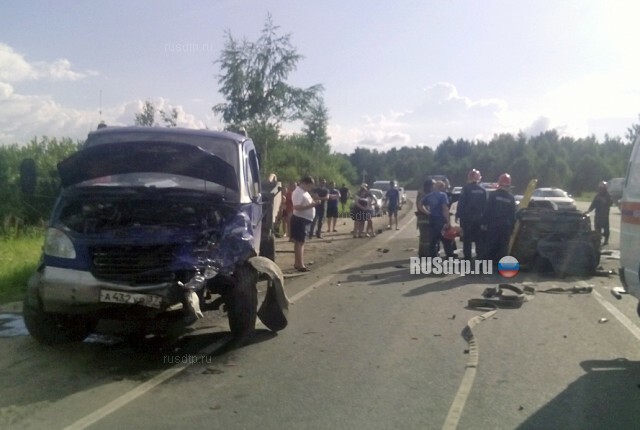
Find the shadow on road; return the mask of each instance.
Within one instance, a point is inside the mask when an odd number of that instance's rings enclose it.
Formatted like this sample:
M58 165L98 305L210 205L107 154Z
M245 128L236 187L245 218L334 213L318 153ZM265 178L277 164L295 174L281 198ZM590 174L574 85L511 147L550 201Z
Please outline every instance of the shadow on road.
M547 404L536 412L518 427L518 430L549 429L629 429L638 428L640 421L640 362L627 360L622 358L613 360L589 360L579 364L588 373L572 383L562 392Z
M104 335L92 335L93 341L55 346L42 346L29 336L23 336L0 339L0 347L3 351L2 362L8 364L0 370L0 379L4 383L0 387L0 428L4 428L22 417L27 417L44 402L53 403L78 393L87 392L97 387L111 384L115 381L134 381L140 383L147 381L164 370L176 365L192 365L201 364L213 366L235 360L243 347L270 340L278 335L266 329L260 329L250 338L241 341L233 340L229 332L221 329L213 330L211 326L200 332L196 330L174 339L156 338L125 340ZM215 343L222 344L209 354L203 354L204 349Z

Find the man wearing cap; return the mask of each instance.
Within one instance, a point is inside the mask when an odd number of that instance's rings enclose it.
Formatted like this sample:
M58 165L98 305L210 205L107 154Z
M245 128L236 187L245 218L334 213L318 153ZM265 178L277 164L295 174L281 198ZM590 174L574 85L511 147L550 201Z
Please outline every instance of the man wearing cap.
M613 201L608 191L607 182L603 181L598 184L598 191L585 214L588 214L595 209L594 227L602 236L604 240L603 245L607 245L610 233L609 220L610 207L612 206Z
M314 199L319 200L319 202L315 209L315 216L311 224L309 234L309 240L313 237L315 229L317 238L322 238L321 232L326 210L326 204L328 197L329 192L326 186L326 179L320 179L318 187L314 190L313 195Z
M485 189L479 185L481 178L480 170L472 169L468 174L467 179L468 183L463 188L457 206L456 219L459 219L463 237L462 236L464 258L468 260L472 259L472 243L475 243L476 249L476 256L481 256L481 237L482 233L481 228L483 214L487 198Z
M486 240L483 247L484 260L493 260L493 264L497 264L500 259L507 255L510 237L512 231L515 224L516 207L514 196L510 193L511 183L511 176L507 173L503 173L498 180L498 189L490 193L488 198L483 216L483 222L482 227L486 235Z

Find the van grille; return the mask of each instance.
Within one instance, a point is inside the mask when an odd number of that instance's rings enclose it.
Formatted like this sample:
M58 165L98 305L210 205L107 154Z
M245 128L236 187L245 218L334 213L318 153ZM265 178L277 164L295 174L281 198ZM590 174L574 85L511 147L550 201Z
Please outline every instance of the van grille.
M174 250L172 246L111 246L107 247L96 247L91 250L93 263L92 270L93 275L98 279L115 282L123 282L132 285L139 285L152 284L172 281L175 277L169 268L174 258Z

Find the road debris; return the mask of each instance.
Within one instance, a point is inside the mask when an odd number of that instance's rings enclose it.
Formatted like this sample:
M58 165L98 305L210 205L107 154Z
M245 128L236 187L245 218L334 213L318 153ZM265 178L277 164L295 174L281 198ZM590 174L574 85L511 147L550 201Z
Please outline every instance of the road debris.
M214 367L208 367L201 373L204 374L220 374L224 373L224 371L220 369L218 369Z
M600 324L608 322L608 319L603 317L604 318L600 318L598 321L599 324L600 322Z
M619 300L622 299L622 294L628 294L628 292L622 287L618 286L611 289L611 292L614 297Z

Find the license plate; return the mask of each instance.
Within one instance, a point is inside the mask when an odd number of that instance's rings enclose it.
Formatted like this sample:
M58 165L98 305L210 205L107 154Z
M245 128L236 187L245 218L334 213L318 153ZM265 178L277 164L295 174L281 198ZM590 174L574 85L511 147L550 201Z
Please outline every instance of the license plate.
M162 303L162 296L133 293L128 293L119 291L107 290L102 289L100 293L100 302L107 303L134 304L159 309Z

